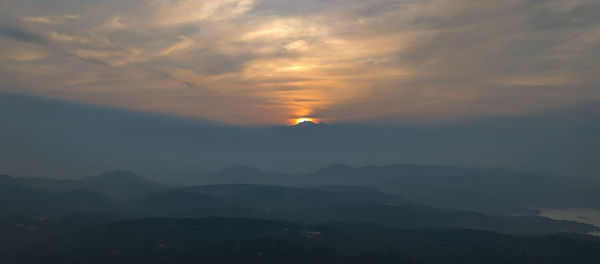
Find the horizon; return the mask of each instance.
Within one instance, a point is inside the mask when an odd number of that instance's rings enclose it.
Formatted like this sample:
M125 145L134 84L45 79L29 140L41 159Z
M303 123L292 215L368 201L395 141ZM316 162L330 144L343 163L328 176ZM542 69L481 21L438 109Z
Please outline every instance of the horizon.
M63 177L76 177L117 169L128 169L154 178L163 175L180 175L240 165L254 166L265 170L292 173L304 173L335 163L344 163L359 166L402 163L464 167L504 168L518 170L539 170L567 176L594 178L600 170L599 149L594 147L600 126L600 103L570 105L536 113L505 116L494 116L430 123L406 121L398 117L360 122L306 124L244 125L225 124L203 119L140 111L25 95L0 93L0 120L4 127L0 143L3 147L0 156L4 163L0 170L11 175L35 176L48 173Z
M223 172L227 172L231 170L244 169L248 169L257 171L261 173L270 173L283 174L287 176L294 176L312 174L319 172L326 169L342 167L352 169L362 169L394 167L400 166L405 167L436 168L445 168L456 169L475 170L494 171L501 170L522 173L540 173L549 175L562 176L539 170L527 170L509 169L497 167L498 168L492 167L488 168L484 167L461 167L439 164L419 164L397 163L362 165L355 165L343 163L331 163L331 164L311 170L307 172L290 172L264 169L259 167L248 165L238 165L219 168L208 171L200 171L192 174L195 176L200 176L208 174L217 174ZM145 179L149 179L141 173L134 171L116 168L115 169L103 171L96 173L73 178L71 177L63 178L51 176L41 177L36 177L15 175L0 173L0 176L5 176L27 178L44 178L60 180L80 180L84 178L100 176L108 174L122 173L126 173L138 176ZM150 179L162 183L168 184L168 181L164 182L159 178ZM578 178L576 175L574 178Z
M0 96L24 98L28 100L40 100L47 103L55 103L102 109L109 111L118 111L135 114L148 115L170 119L203 123L222 126L237 127L253 127L257 128L264 127L295 126L305 122L326 125L354 125L377 126L398 126L431 127L448 124L466 122L473 122L498 119L509 118L531 117L576 109L581 108L592 107L600 104L600 100L589 101L581 103L573 103L563 104L550 108L515 114L503 114L489 115L471 116L455 119L433 120L416 120L403 118L403 116L381 116L376 118L359 120L343 120L339 122L326 122L316 118L305 117L288 120L282 123L265 123L243 124L228 123L209 119L202 117L186 116L168 113L122 107L91 103L73 100L14 92L8 92L0 91Z

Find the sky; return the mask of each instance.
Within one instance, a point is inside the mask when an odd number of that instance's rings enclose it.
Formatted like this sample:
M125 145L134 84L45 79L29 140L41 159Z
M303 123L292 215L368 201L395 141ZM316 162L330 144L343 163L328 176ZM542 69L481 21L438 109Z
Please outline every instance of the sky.
M181 0L0 0L0 91L71 100L79 102L207 119L234 125L290 124L299 118L311 118L320 122L342 122L387 119L421 122L465 119L480 116L519 115L551 108L600 100L600 2L596 0L516 0L494 1L468 0L367 0L217 0L203 1Z

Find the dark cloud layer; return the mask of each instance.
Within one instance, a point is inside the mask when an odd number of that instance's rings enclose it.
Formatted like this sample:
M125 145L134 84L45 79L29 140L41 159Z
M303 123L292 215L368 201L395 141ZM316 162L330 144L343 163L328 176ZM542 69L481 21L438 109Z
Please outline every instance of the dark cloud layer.
M0 35L6 37L19 41L31 43L43 45L46 45L46 39L40 35L33 33L17 28L5 26L0 26Z

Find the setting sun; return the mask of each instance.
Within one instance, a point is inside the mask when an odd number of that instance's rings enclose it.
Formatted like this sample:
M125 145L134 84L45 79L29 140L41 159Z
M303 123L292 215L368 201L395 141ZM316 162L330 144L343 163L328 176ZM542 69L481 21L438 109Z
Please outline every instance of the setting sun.
M311 118L298 118L294 120L294 124L299 124L303 122L310 122L317 123L317 121L315 119Z

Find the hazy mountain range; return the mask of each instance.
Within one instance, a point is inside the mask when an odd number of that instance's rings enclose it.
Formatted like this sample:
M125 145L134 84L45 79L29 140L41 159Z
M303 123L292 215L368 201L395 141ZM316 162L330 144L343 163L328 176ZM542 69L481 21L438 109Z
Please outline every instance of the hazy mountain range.
M370 187L390 193L398 194L419 202L445 208L451 208L476 211L499 215L530 214L536 212L532 208L550 207L555 208L600 208L600 182L592 179L569 177L534 171L525 172L502 169L460 168L445 166L425 166L400 164L381 166L356 167L340 164L334 164L307 174L288 174L264 171L250 167L233 167L206 174L200 174L180 180L180 184L228 184L237 183L283 185L309 187L328 185L346 185Z
M398 195L385 193L370 188L351 186L319 186L308 188L248 184L206 185L183 187L169 187L146 180L139 176L125 171L117 171L93 177L86 177L76 181L56 180L0 176L0 215L18 215L42 217L60 217L93 214L108 216L110 220L146 217L244 217L295 221L307 223L346 222L375 223L394 228L413 229L468 228L518 234L533 234L563 232L577 232L584 233L600 231L600 227L565 221L557 221L535 216L497 216L487 215L476 212L437 208L412 201Z
M333 163L342 163L360 166L379 164L433 164L466 167L506 168L522 170L541 170L570 177L594 177L600 172L600 104L570 106L548 112L525 116L502 117L431 124L392 124L382 125L377 123L329 124L264 127L236 127L208 121L115 109L69 102L2 93L0 97L0 121L3 125L0 137L0 173L24 176L39 176L55 178L73 178L118 169L125 169L142 173L150 178L167 182L231 166L248 165L271 171L281 171L289 173L308 173Z

